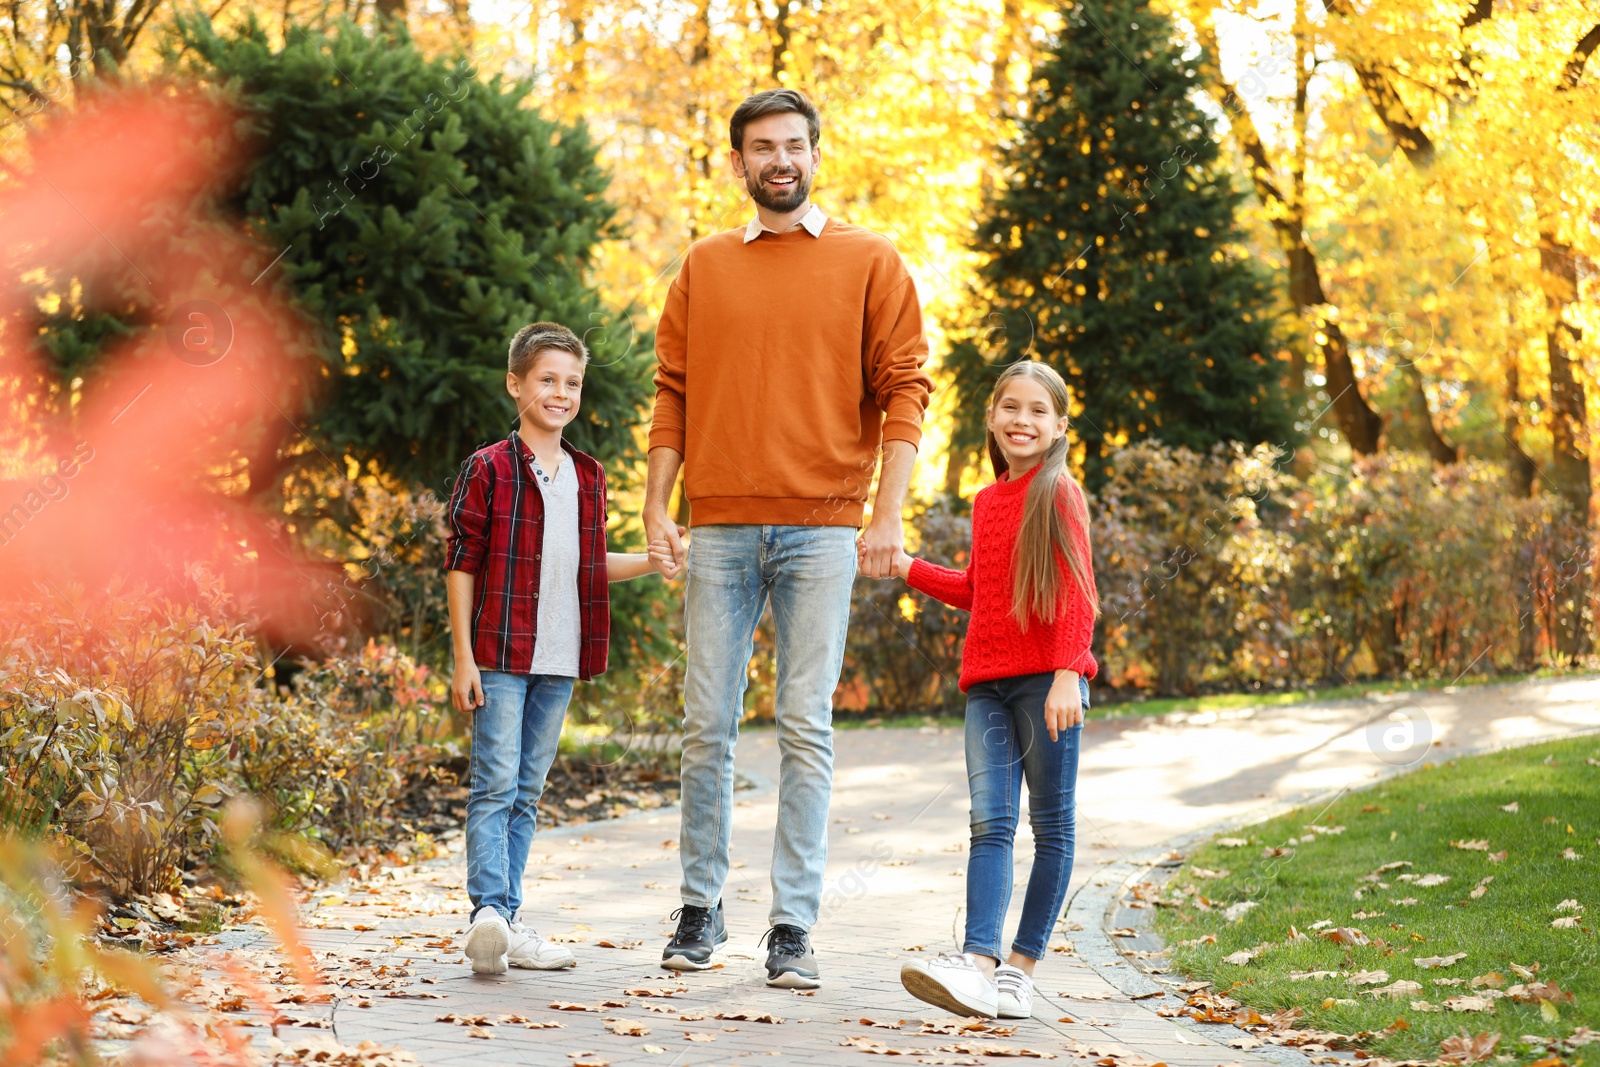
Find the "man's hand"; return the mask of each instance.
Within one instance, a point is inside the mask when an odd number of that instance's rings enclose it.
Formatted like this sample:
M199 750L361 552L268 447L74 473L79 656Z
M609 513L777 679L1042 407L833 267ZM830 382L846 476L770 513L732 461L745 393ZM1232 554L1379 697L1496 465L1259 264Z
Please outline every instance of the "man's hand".
M1062 670L1058 671L1047 696L1044 712L1045 724L1052 742L1057 741L1060 733L1084 721L1078 672Z
M896 564L898 557L904 553L904 532L898 514L890 516L886 513L875 514L858 540L858 566L861 573L870 578L888 578L896 575Z
M679 576L683 569L682 561L682 538L688 532L686 527L675 526L678 547L675 551L673 543L666 538L651 540L648 546L649 561L664 578L673 579Z
M455 663L450 686L453 705L458 712L469 713L484 704L484 696L479 668L474 662L469 660L459 660Z

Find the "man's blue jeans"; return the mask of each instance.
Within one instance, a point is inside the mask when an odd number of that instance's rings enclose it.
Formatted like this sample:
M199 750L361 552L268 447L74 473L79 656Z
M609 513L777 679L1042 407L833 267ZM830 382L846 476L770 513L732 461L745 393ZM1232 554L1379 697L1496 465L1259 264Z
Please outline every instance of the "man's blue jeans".
M756 625L769 599L772 605L776 645L776 716L780 758L779 805L771 878L773 897L769 920L809 930L817 920L827 853L827 819L832 777L832 696L840 677L856 566L855 528L732 524L695 527L688 552L684 741L681 774L681 897L685 904L711 908L720 900L726 878L733 805L734 754Z
M482 907L493 907L509 922L514 921L522 902L522 879L535 829L536 807L558 748L563 721L576 679L568 677L506 673L484 670L481 674L485 703L474 712L466 825L467 886L473 917Z
M979 683L969 689L965 715L966 760L971 794L971 841L967 875L967 921L963 951L1004 960L1001 931L1012 892L1013 847L1019 817L1022 782L1027 780L1034 855L1013 950L1035 960L1042 958L1065 899L1074 859L1075 810L1074 799L1082 730L1081 723L1059 733L1053 743L1044 724L1045 699L1054 680L1053 671ZM1088 682L1080 676L1080 696L1085 712L1089 707Z

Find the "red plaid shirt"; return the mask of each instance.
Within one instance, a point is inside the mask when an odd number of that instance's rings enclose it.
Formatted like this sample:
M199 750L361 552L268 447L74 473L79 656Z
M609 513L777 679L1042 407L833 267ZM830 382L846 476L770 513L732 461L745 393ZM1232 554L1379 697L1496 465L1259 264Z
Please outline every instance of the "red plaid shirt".
M450 527L444 569L463 571L475 575L472 617L472 645L475 662L484 669L528 674L534 651L544 529L543 498L529 470L530 450L514 430L507 439L479 450L465 462L453 488L446 518ZM609 602L606 535L606 481L601 464L563 441L561 445L573 462L579 485L579 590L581 625L579 677L588 679L606 670L609 635Z

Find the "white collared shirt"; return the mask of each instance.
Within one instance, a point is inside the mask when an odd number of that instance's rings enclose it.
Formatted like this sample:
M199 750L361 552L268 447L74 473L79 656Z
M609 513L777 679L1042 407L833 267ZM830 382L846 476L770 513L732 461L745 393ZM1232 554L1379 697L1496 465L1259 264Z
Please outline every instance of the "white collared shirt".
M828 218L814 202L799 221L799 225L814 237L820 237ZM765 225L758 214L750 220L746 228L743 239L745 244L754 240L763 232L778 232Z

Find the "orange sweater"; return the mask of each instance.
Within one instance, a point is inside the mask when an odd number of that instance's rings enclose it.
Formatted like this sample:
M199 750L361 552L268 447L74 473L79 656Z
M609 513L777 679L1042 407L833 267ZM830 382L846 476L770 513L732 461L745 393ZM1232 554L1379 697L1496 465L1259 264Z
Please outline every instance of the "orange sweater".
M830 219L816 238L801 228L743 243L744 225L693 244L668 294L656 336L657 395L648 445L672 447L684 457L685 486L693 524L859 525L883 439L918 443L932 382L922 368L928 353L915 285L890 241L874 232Z

